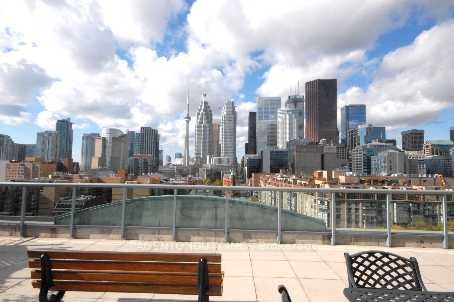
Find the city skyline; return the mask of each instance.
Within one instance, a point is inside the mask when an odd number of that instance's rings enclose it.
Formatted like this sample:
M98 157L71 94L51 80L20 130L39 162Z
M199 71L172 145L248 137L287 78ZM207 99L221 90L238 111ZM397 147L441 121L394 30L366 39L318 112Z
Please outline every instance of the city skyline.
M17 143L33 143L37 132L53 129L57 119L71 118L74 133L73 158L80 162L82 133L100 133L103 127L137 130L144 125L159 129L165 155L183 151L185 128L183 117L187 88L192 92L191 115L195 114L196 98L205 90L210 97L214 119L219 120L224 99L233 98L238 109L237 154L243 154L247 135L247 112L255 110L256 96L283 96L301 88L300 84L316 78L338 78L338 111L345 104L365 103L372 110L368 114L371 124L388 126L386 136L400 138L400 131L413 128L425 130L427 139L445 139L447 130L453 125L453 101L449 81L454 66L452 45L446 43L454 28L454 5L448 2L407 1L364 3L360 1L347 1L338 8L338 14L323 27L317 23L326 13L323 1L313 6L301 1L287 5L275 1L257 8L257 3L221 1L215 8L206 1L185 2L176 0L148 3L129 2L118 5L115 10L98 1L83 3L66 3L58 7L37 0L33 7L19 1L8 3L0 13L0 71L0 133L7 134ZM276 28L292 33L278 39L272 34ZM190 145L194 146L194 118L190 126ZM58 15L73 22L64 24L49 16ZM60 35L70 28L77 34L63 39ZM243 11L238 20L231 20L231 11ZM294 13L307 16L299 20L289 17ZM351 11L359 7L362 13L351 17ZM93 36L93 40L87 41L84 36ZM260 17L251 13L261 10ZM17 20L33 20L37 22L22 22Z

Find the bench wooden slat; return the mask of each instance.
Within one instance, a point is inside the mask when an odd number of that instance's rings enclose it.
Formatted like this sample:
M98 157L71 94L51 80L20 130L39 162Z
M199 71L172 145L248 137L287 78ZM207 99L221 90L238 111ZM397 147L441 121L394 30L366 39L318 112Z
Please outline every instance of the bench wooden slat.
M159 261L166 262L164 261L175 262L198 262L201 257L201 254L189 253L159 253L129 252L110 252L88 251L60 251L54 250L50 251L40 250L28 250L28 258L39 258L45 252L52 259L67 259L90 260L108 260L141 261ZM208 263L221 263L221 255L217 254L203 254L203 257L206 258Z
M86 282L64 281L55 281L51 290L80 291L101 292L117 292L140 293L178 294L196 295L198 288L193 286L171 285L157 285L142 283L123 283L101 282ZM211 287L208 291L208 295L213 296L222 296L222 287ZM40 281L36 280L32 282L34 288L40 288Z
M106 272L84 271L68 271L52 270L52 276L54 281L64 280L79 281L99 281L122 282L152 282L155 284L169 284L180 285L197 286L198 282L198 277L196 273L189 274L167 273L163 273L135 272L131 273L119 272ZM222 285L222 274L209 274L209 284L218 287ZM31 273L31 279L41 279L41 270L33 270Z
M155 262L113 261L75 260L51 259L52 269L61 269L84 270L111 270L153 272L184 272L195 273L198 271L198 267L193 263L183 263L161 262ZM208 265L208 273L221 273L221 264L213 263ZM39 259L34 259L29 262L29 268L40 268L41 264Z

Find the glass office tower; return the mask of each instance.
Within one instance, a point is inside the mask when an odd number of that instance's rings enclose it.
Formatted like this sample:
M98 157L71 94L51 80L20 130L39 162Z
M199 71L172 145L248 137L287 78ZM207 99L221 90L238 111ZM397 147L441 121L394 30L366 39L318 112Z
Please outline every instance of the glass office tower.
M341 143L346 145L347 139L348 131L361 125L366 123L366 104L352 104L350 105L346 105L341 108Z

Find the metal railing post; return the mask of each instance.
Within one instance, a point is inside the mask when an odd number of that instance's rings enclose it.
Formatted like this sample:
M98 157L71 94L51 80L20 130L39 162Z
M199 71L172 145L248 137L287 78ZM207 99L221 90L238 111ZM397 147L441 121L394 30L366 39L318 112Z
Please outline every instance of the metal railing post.
M446 195L442 195L443 219L443 247L444 249L448 249L449 248L449 244L448 239L449 239L448 226L448 213L447 197Z
M77 188L75 187L72 188L71 208L70 213L69 232L69 238L74 238L74 222L75 208L76 196L76 192Z
M22 196L21 200L20 217L20 237L25 237L25 213L26 209L27 191L27 187L24 186L22 189Z
M335 245L336 243L336 193L332 193L331 196L331 245Z
M126 205L127 193L127 189L126 186L123 190L122 202L121 207L121 213L120 232L120 238L123 240L127 239L126 238Z
M173 241L176 241L176 223L177 201L177 189L174 189L173 192L173 212L172 229L172 237Z
M282 228L281 213L283 202L283 193L281 190L279 193L279 197L277 209L277 243L280 244L282 239Z
M391 211L392 211L391 207L391 203L392 195L389 193L387 193L386 196L386 228L387 232L386 245L387 247L391 247L392 245L392 223L391 219L392 219Z
M229 201L227 191L224 191L225 203L225 207L224 211L225 213L224 222L224 240L225 242L229 242Z

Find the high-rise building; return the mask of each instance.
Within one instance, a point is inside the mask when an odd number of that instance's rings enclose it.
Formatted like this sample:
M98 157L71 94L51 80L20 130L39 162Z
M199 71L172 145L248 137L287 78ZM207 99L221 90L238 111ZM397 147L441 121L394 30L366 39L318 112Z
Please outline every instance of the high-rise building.
M291 140L300 139L304 139L304 96L300 95L293 95L289 96L285 103L285 108L279 109L277 115L277 144L278 148L283 149L287 148L287 143Z
M221 123L218 121L213 121L213 154L211 154L215 157L220 157L221 155L221 143L220 139Z
M256 142L257 154L266 149L272 149L277 147L277 113L281 106L281 97L258 97L257 102L256 130Z
M358 127L350 129L347 132L347 140L346 144L347 148L347 152L348 158L351 158L351 151L356 147L360 145L359 140Z
M95 148L96 140L99 136L99 134L97 133L85 133L82 137L81 159L80 170L85 171L92 169L91 168L92 159L95 153Z
M112 169L113 169L112 162L112 142L113 138L118 137L123 134L121 130L113 128L103 128L101 134L101 136L105 138L105 145L106 143L105 150L105 168Z
M114 171L124 170L127 171L128 167L128 138L127 134L123 134L119 136L111 137L110 166L108 168Z
M338 157L337 150L338 152L337 146L319 144L315 143L309 143L303 140L292 140L288 142L289 168L292 173L298 175L312 175L314 171L321 170L325 170L329 171L334 170L340 167L342 162Z
M423 149L424 141L424 130L413 129L401 132L402 138L402 149L405 151L420 151Z
M425 142L422 149L425 156L449 156L450 154L450 150L454 147L454 143L449 140L430 140Z
M371 174L378 176L387 176L395 174L406 174L406 167L407 157L405 153L401 151L392 149L390 150L386 150L378 153L378 154L371 157Z
M318 142L322 139L326 139L330 143L338 143L337 116L337 79L318 79L305 83L305 139L314 142Z
M164 163L164 157L163 150L159 150L158 161L158 168L161 167L163 167Z
M67 119L57 120L56 125L57 141L57 159L63 162L66 160L72 160L72 155L73 133L72 124L69 118Z
M37 153L40 158L45 161L57 161L57 148L58 144L57 133L56 131L45 131L43 132L38 132L37 135Z
M37 149L36 144L24 144L25 146L25 157L34 157L38 156L37 153Z
M450 139L453 143L454 141L454 127L450 127L450 133L449 131L450 135Z
M236 133L237 115L234 103L233 101L226 101L223 107L221 115L220 132L221 156L231 159L232 162L236 162Z
M14 147L14 141L8 135L0 134L0 160L11 160L13 159Z
M213 150L212 146L213 136L212 111L206 99L206 93L203 93L200 104L198 109L196 118L195 141L195 152L196 162L206 164L208 159L212 154Z
M133 156L128 158L128 173L131 175L139 176L144 175L146 175L155 171L154 164L155 166L154 160L151 156L145 155L135 155Z
M147 165L150 161L150 167L151 171L157 171L160 161L159 139L159 135L158 130L151 127L141 127L139 133L135 133L134 148L133 155L147 156ZM128 144L131 145L132 135L128 136ZM130 152L127 153L130 154ZM131 157L131 155L128 156Z
M95 169L104 168L106 167L106 149L107 145L105 137L97 137L95 140L94 152L91 161L91 169Z
M248 141L245 145L245 154L257 154L256 141L256 112L249 112L248 121Z
M396 147L390 144L383 143L379 142L374 142L358 146L352 150L352 172L358 175L370 175L372 171L372 157L382 152L389 150L394 150L399 151Z
M340 134L341 138L341 143L347 144L347 140L348 132L351 129L358 127L358 126L366 123L366 105L362 104L353 104L349 105L341 107L341 130Z
M128 157L134 156L136 153L138 137L136 132L134 131L127 131L128 141Z
M358 126L358 130L359 144L362 145L368 144L375 141L378 142L382 142L384 143L386 139L386 128L384 127L378 126L374 126L370 124L366 125L360 125Z

